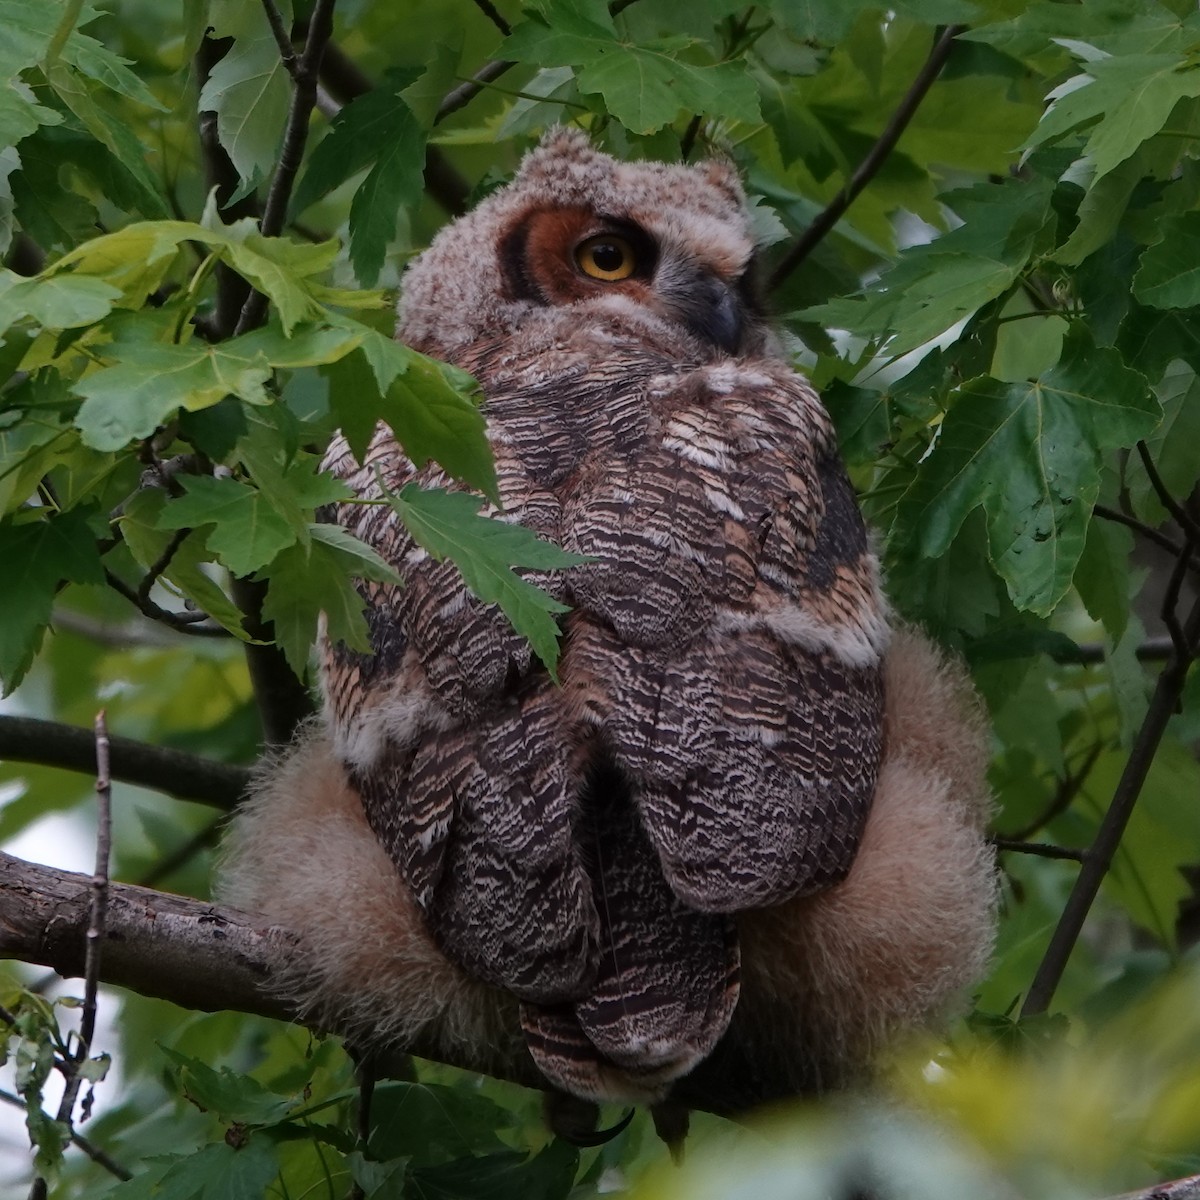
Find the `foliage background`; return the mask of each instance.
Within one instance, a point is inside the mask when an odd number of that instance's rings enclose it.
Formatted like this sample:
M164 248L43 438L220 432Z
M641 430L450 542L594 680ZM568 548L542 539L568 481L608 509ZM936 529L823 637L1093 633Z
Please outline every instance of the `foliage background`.
M1200 1023L1192 947L1200 920L1200 671L1196 670L1200 427L1200 14L1189 0L1019 3L1015 0L777 0L751 7L728 0L527 0L412 0L339 0L317 92L283 61L268 10L300 53L330 5L0 0L0 501L0 673L7 692L0 838L11 839L48 812L90 811L92 787L6 722L18 712L83 727L103 704L112 732L234 764L285 738L308 706L308 657L321 609L335 635L361 643L365 628L351 579L387 575L386 563L314 518L340 487L315 469L338 424L360 443L377 418L485 497L493 479L470 382L390 343L391 297L404 263L446 219L504 180L549 123L575 121L624 158L731 154L751 190L775 307L799 364L822 390L882 549L894 606L966 656L993 717L997 838L1043 849L1002 852L1004 911L995 963L968 1025L898 1064L886 1094L917 1099L924 1118L820 1113L812 1154L793 1122L746 1132L699 1115L691 1143L699 1171L648 1177L645 1194L734 1195L722 1163L760 1197L907 1186L924 1195L1085 1195L1200 1169ZM335 1041L236 1014L196 1014L123 993L110 1045L121 1074L97 1085L97 1113L79 1129L136 1176L126 1184L76 1150L38 1105L66 1011L19 990L38 973L11 969L3 986L14 1067L52 1196L282 1196L372 1196L588 1196L618 1189L664 1156L643 1117L600 1152L545 1141L532 1094L431 1064L377 1093L372 1143L355 1145L351 1065ZM117 788L114 876L205 897L219 816L176 778L149 792ZM396 509L554 659L553 605L508 569L554 564L552 549L500 539L463 499L406 493ZM802 233L841 192L897 113L910 119L845 216L796 262ZM1091 874L1101 894L1076 894L1083 935L1046 952L1078 877ZM945 61L926 94L913 85L941 50ZM317 100L307 142L293 135Z

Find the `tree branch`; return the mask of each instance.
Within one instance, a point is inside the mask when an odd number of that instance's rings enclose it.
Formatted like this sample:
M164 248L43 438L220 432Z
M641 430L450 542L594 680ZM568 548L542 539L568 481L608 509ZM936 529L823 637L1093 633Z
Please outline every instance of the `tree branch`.
M1200 1200L1200 1174L1189 1177L1155 1184L1148 1188L1110 1198L1110 1200Z
M233 636L224 627L217 625L202 624L209 620L208 614L199 611L179 613L164 609L147 596L141 596L141 590L130 587L113 572L105 567L105 578L108 585L126 599L145 616L149 619L181 633L193 636L226 638Z
M130 885L111 884L100 980L201 1011L229 1009L290 1020L288 1007L265 991L271 965L291 941L283 931L266 929L250 915L240 911ZM90 877L36 865L0 852L0 955L48 967L65 977L81 976L90 906Z
M261 721L264 740L269 745L284 745L288 743L298 725L315 711L313 699L309 691L292 670L282 649L275 644L273 628L263 621L262 612L266 591L266 583L235 577L230 584L233 598L247 618L246 627L258 641L245 645L246 659Z
M469 80L463 82L449 92L439 106L434 121L435 125L463 107L489 84L513 67L517 65L515 61L496 60L487 63Z
M295 181L301 165L317 91L319 71L325 48L332 36L334 0L316 0L303 52L292 69L293 89L279 160L272 178L259 230L265 237L277 237L283 230ZM263 293L252 290L242 309L235 334L250 332L261 324L266 314L267 298Z
M476 6L491 23L506 37L511 33L511 27L507 21L499 12L490 0L474 0Z
M1022 1007L1023 1018L1047 1011L1103 879L1109 869L1150 768L1168 722L1175 711L1193 658L1200 643L1200 600L1198 596L1182 632L1186 645L1177 648L1160 674L1147 714L1137 735L1111 803L1093 843L1084 856L1083 865Z
M1055 661L1067 665L1097 665L1103 663L1109 657L1109 648L1102 643L1082 643L1076 645L1075 650L1060 657L1053 655ZM1142 662L1159 662L1167 660L1171 655L1173 644L1170 637L1148 637L1135 648L1135 657Z
M199 1011L231 1010L283 1020L298 1020L293 1008L271 990L271 979L296 954L300 939L288 931L264 925L263 919L237 909L115 882L109 888L109 909L100 980ZM65 978L81 974L89 905L89 877L34 864L0 852L0 957L46 966ZM527 1087L542 1088L547 1084L524 1049L513 1057L487 1045L455 1044L453 1051L420 1036L407 1046L388 1046L377 1060L382 1075L404 1074L409 1054L473 1072L489 1074ZM707 1068L678 1082L672 1097L688 1107L728 1114L778 1097L741 1056L732 1052Z
M1097 504L1093 510L1095 515L1111 522L1125 525L1156 545L1167 551L1176 559L1183 558L1187 560L1189 568L1196 572L1200 572L1200 559L1186 554L1184 547L1176 543L1168 536L1144 522L1121 511Z
M1161 477L1145 442L1140 439L1136 444L1136 448L1150 482L1158 499L1182 530L1189 542L1200 540L1200 527L1183 506L1171 494Z
M257 197L252 193L230 203L241 183L238 172L219 140L216 112L200 111L198 131L207 191L215 188L215 199L224 219L232 222L246 216L258 217ZM248 281L224 263L218 263L215 272L217 291L214 310L210 322L197 324L198 331L211 340L218 341L231 336L250 290ZM200 43L196 57L197 88L203 87L213 69L232 45L232 38L216 40L206 36Z
M217 762L173 749L158 747L124 737L110 737L112 776L125 783L151 788L175 797L231 810L250 784L250 768ZM94 738L89 730L36 718L0 715L0 759L40 764L93 775L97 768Z
M510 69L518 64L514 61L494 60L485 64L473 77L454 88L447 94L440 105L434 120L435 125L463 107L481 91ZM637 1L635 0L610 0L608 7L609 14L614 17Z
M929 56L878 139L849 180L781 259L770 276L768 288L772 290L780 285L812 252L837 223L885 162L945 64L957 36L966 27L962 25L949 25L935 44Z

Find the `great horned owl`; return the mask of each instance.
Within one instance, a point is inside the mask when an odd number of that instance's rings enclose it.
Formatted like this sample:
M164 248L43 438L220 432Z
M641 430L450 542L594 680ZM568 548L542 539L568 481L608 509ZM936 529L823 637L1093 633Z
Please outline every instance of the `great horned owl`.
M324 727L269 770L234 830L225 894L304 936L286 986L314 1014L369 1041L470 1047L481 1066L528 1052L549 1083L582 1098L645 1101L703 1094L706 1076L720 1075L726 1105L849 1082L895 1030L929 1021L980 972L990 947L995 896L983 832L985 728L965 677L916 633L890 630L877 568L825 409L782 353L758 305L746 200L731 166L616 162L575 131L553 130L524 161L515 179L444 230L406 272L398 337L470 371L482 384L503 514L592 562L535 581L567 604L557 684L497 609L469 595L454 565L428 557L385 505L340 505L335 519L393 563L405 585L363 584L374 653L323 647ZM416 467L381 424L361 465L338 437L325 464L363 499L409 484L454 486L437 466Z

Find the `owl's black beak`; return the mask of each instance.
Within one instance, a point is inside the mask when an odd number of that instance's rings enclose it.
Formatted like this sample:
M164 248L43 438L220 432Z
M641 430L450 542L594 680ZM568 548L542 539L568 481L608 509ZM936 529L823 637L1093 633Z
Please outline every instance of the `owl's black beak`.
M745 325L745 311L739 294L719 278L705 271L694 276L686 289L680 288L675 297L680 316L691 332L729 354L737 352L740 348Z

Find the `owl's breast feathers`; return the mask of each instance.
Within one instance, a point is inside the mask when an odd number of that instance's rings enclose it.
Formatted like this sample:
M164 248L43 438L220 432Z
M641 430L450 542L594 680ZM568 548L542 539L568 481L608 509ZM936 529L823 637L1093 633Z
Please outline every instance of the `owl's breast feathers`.
M889 634L877 570L825 411L802 379L774 360L681 364L662 353L583 329L525 359L482 353L465 363L483 383L505 516L596 562L534 581L568 603L557 688L498 610L467 595L455 567L426 556L384 506L344 505L336 518L395 565L406 585L363 584L375 655L325 648L325 683L337 746L361 795L369 821L418 898L445 953L473 973L520 996L529 1047L545 1073L575 1093L658 1093L714 1047L736 1002L738 950L731 914L828 887L849 870L872 798L882 751L882 658ZM361 496L378 495L377 469L389 487L449 482L435 466L415 469L381 426L361 467L339 438L326 461Z

